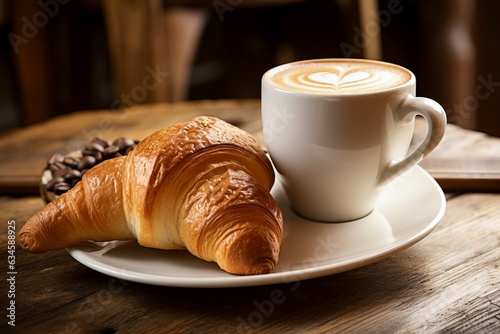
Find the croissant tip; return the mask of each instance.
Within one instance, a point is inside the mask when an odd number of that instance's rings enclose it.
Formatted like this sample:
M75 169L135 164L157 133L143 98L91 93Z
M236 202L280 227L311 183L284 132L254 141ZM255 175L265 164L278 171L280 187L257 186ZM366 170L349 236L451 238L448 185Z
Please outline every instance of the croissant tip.
M251 275L252 274L257 274L255 275L263 274L267 274L271 272L274 268L275 266L274 262L270 259L266 258L267 259L260 259L258 260L258 264L253 267Z
M232 266L232 268L222 268L228 272L237 275L258 275L267 274L271 272L275 267L275 262L270 258L262 258L254 260L256 261L253 264L244 266L240 263L240 265Z
M18 238L17 238L20 245L24 250L31 251L31 247L32 249L33 247L34 242L29 232L21 232L20 234L19 232Z
M38 249L39 248L35 239L29 231L21 231L18 236L18 241L20 246L25 250L31 253L39 253L43 252Z

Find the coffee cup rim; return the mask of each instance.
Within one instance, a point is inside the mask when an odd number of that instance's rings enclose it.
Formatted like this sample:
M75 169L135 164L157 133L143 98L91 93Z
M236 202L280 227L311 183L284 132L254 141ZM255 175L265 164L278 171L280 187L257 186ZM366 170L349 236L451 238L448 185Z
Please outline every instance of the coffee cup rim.
M375 95L384 94L404 89L415 84L416 78L413 72L405 67L394 63L379 60L356 58L317 58L313 59L308 59L291 62L278 65L266 71L262 77L262 84L268 85L276 90L286 93L315 97L328 97L349 98L353 97L355 98L375 96ZM305 92L283 88L271 82L268 78L270 74L280 70L280 69L291 65L305 63L311 63L314 62L346 62L369 63L390 66L394 67L407 73L411 77L407 81L397 86L374 91L366 92L340 93L330 92L332 93L319 93Z

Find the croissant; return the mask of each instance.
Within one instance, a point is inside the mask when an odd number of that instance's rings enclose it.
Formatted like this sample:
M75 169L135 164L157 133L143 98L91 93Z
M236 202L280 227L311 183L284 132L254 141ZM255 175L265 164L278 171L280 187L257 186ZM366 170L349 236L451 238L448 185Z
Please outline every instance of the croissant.
M198 117L190 121L161 129L142 140L128 155L105 161L89 170L75 187L48 204L27 221L19 233L18 239L21 246L29 252L38 253L75 245L87 240L102 241L136 239L141 246L167 250L184 249L204 260L217 263L221 268L229 273L243 275L268 273L277 265L283 231L282 213L270 193L274 180L274 173L270 161L251 135L219 119L211 117Z

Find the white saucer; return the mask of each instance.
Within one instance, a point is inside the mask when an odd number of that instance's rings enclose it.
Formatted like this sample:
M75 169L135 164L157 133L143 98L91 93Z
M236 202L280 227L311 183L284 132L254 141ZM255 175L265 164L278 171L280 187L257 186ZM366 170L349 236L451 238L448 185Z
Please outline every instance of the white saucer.
M411 170L388 185L383 192L375 210L369 215L359 220L343 223L319 223L306 220L295 215L289 208L288 201L280 184L273 186L272 193L282 209L285 222L285 230L279 264L272 273L252 276L235 276L222 271L216 264L203 261L194 257L186 251L164 251L141 247L135 241L87 242L76 247L68 248L68 252L79 262L99 272L118 278L142 283L165 286L192 287L233 287L275 284L307 279L333 274L363 266L393 255L413 245L429 234L438 224L445 212L446 202L443 192L431 176L418 166Z

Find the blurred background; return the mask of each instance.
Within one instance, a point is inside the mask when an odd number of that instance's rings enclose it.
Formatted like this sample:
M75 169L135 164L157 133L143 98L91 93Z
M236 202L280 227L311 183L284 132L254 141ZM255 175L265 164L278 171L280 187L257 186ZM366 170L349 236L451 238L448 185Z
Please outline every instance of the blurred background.
M80 110L95 109L119 109L142 103L211 99L260 98L260 77L268 68L290 61L314 58L340 57L381 59L407 67L417 75L417 94L435 99L447 110L449 122L500 137L500 2L484 0L181 0L0 0L0 130L7 130L40 122L55 116Z

